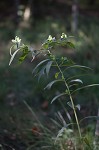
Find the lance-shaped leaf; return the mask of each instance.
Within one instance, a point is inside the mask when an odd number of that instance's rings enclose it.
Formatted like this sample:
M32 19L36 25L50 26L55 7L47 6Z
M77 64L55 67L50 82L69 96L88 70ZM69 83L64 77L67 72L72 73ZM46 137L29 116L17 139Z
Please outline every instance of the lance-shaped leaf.
M67 124L65 120L59 110L58 113L58 114L63 125L66 126L67 126Z
M47 76L48 76L51 66L53 62L54 61L49 61L46 65L46 72Z
M80 65L73 65L68 67L63 71L65 71L71 68L78 68L84 70L88 70L86 69L91 70L93 70L89 67L88 67Z
M71 80L70 83L75 82L77 82L83 84L82 80L78 79L74 79L76 80Z
M87 85L77 89L72 92L71 94L75 93L77 91L87 88L97 86L99 86L99 84L90 84L92 85Z
M66 114L69 120L72 121L72 119L68 111L66 111Z
M13 45L10 49L10 56L12 56L12 48L16 45Z
M9 66L12 62L15 56L20 49L17 49L13 54L11 57L9 64Z
M45 74L45 65L40 71L38 75L38 81L39 81L41 77Z
M77 84L73 84L69 86L69 88L79 85Z
M63 126L61 130L59 130L59 131L55 141L56 142L58 138L62 136L64 131L66 128L64 127Z
M62 93L56 96L52 99L51 104L57 99L61 97L62 96L66 95L66 93Z
M45 90L46 89L50 89L53 85L54 83L59 82L64 80L53 80L55 81L51 81L44 89Z
M46 59L42 61L33 69L32 73L34 74L34 73L39 66L48 61L50 60L48 59Z

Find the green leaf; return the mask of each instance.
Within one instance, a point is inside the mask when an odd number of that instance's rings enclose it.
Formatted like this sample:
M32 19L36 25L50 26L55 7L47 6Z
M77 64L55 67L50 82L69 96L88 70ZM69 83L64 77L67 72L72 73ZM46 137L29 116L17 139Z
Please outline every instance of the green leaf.
M10 56L12 56L12 48L16 45L13 45L10 49Z
M66 93L62 93L56 96L52 99L51 104L57 99L61 97L62 96L66 95Z
M68 111L67 110L66 114L69 120L72 121L72 119Z
M39 81L41 77L45 74L45 67L46 69L45 65L40 71L38 75L38 81Z
M83 140L90 149L93 150L90 144L90 142L87 137L83 137Z
M69 88L79 85L77 84L71 84L73 85L69 85Z
M70 77L67 78L66 81L69 81L74 78L84 76L89 76L91 74L88 73L84 73L86 74L80 74L74 75Z
M65 66L69 68L68 66L74 66L75 65L75 61L74 63L71 59L67 59L63 62L62 67L65 67ZM68 69L66 68L66 69L64 71Z
M46 65L46 72L47 76L48 76L51 66L53 62L54 61L49 61Z
M48 59L46 59L42 61L33 69L32 74L34 74L34 73L39 66L48 61L50 60Z
M72 92L72 94L76 92L77 91L87 88L97 86L99 86L99 84L90 84L92 85L87 85L77 89Z
M11 57L9 64L9 66L12 62L15 56L20 49L17 49L13 54Z
M52 66L53 61L50 61L45 65L44 66L39 72L38 75L38 82L42 76L43 75L46 73L48 77L48 75L50 70L51 64ZM39 63L36 67L33 72L34 74L34 72L38 67L50 59L47 59Z
M22 55L20 56L19 60L20 64L23 60L24 62L24 60L27 56L30 51L28 50L28 46L27 45L23 45L20 50L22 50Z
M50 89L54 83L59 82L64 80L53 80L55 81L51 81L44 89Z
M71 42L67 42L67 46L69 46L71 48L75 48L74 44Z
M58 138L62 136L65 129L65 127L62 127L61 131L60 129L59 131L55 141L57 141Z
M49 46L48 43L44 43L42 46L43 49L48 49Z
M65 126L66 128L67 124L65 120L59 110L58 112L59 118L63 125L64 126Z
M19 61L20 63L25 60L25 59L27 56L29 52L29 51L25 53L24 53L20 56Z
M83 84L82 80L78 79L74 79L76 80L71 80L70 83L73 82L77 82Z
M73 65L68 67L63 71L65 71L71 68L78 68L82 69L83 67L84 71L86 69L93 70L89 67L78 65Z

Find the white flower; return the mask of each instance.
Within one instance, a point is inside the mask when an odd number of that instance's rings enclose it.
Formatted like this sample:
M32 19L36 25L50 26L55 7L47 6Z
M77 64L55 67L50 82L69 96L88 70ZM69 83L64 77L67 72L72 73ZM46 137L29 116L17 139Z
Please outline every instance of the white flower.
M20 45L19 44L21 43L21 39L20 38L16 36L15 39L12 39L12 43Z
M64 32L63 34L62 32L61 39L67 38L67 36Z
M47 40L49 41L53 41L51 40L53 39L51 35L50 34Z

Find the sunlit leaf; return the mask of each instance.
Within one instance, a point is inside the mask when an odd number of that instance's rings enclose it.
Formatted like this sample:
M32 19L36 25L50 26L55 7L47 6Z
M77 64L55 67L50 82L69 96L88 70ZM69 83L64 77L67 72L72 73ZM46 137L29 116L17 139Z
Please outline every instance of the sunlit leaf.
M12 62L15 56L20 49L17 49L13 54L11 57L9 64L9 66Z
M83 84L82 80L78 79L74 79L76 80L72 80L69 82L77 82Z
M12 48L16 45L13 45L10 49L10 56L12 56Z

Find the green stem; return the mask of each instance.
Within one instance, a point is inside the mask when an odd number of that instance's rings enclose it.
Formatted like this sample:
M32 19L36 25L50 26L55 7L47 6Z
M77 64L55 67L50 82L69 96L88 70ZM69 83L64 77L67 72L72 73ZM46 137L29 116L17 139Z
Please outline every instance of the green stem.
M66 87L68 91L68 92L71 102L74 113L76 121L79 134L81 140L81 137L82 139L81 132L78 119L77 114L76 112L74 103L71 95L70 90L66 81L63 73L56 60L55 61L56 65L58 68L62 76L62 78L64 81Z

